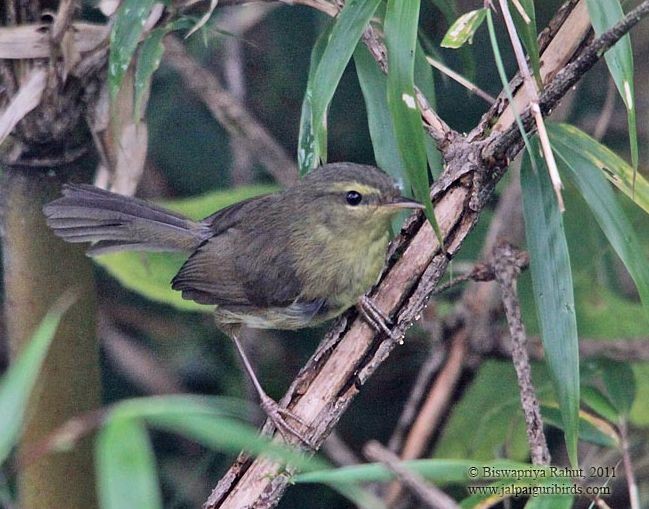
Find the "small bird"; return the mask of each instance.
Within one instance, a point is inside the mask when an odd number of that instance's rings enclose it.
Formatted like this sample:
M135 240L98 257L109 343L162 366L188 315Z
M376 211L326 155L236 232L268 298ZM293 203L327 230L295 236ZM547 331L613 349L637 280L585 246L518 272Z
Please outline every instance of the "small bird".
M298 329L319 324L340 314L355 304L363 318L378 331L390 334L389 320L364 294L377 280L383 266L390 235L390 222L394 214L404 209L422 209L421 204L402 195L392 179L377 167L348 163L334 163L319 167L291 187L276 193L245 200L218 211L200 221L194 221L142 200L116 194L88 185L64 185L63 196L44 206L47 223L59 237L69 242L92 242L87 252L91 256L123 250L158 251L181 251L189 256L171 283L172 288L182 292L183 298L214 306L214 316L217 326L232 339L260 398L262 407L281 434L290 433L306 441L285 416L303 424L301 420L270 398L260 384L239 340L241 326L268 329Z

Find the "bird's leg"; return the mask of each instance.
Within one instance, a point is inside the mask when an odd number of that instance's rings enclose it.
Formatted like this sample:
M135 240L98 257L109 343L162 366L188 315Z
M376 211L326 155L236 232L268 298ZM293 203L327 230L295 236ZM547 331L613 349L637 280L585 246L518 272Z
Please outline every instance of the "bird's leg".
M285 417L290 418L307 428L309 426L299 417L285 408L280 407L278 403L268 396L262 387L244 350L236 334L231 333L230 336L236 347L245 369L250 378L257 393L260 399L260 406L285 440L287 442L287 435L292 435L297 438L310 448L315 449L312 443L298 430L286 421Z
M356 307L363 318L375 331L384 333L393 339L398 340L395 333L391 330L389 326L393 325L393 321L382 312L370 298L364 295L359 300Z

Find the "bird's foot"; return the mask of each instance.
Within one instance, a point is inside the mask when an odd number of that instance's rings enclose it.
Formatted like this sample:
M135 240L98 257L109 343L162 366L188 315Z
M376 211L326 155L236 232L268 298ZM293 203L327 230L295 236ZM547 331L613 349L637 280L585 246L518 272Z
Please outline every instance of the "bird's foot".
M289 443L289 437L292 436L300 440L305 445L311 449L316 451L316 446L300 431L290 424L286 419L289 418L295 421L304 427L308 429L309 425L301 418L286 408L280 407L278 403L264 393L261 397L261 407L280 434L285 441Z
M357 308L364 319L376 332L384 333L395 341L401 342L403 339L390 328L395 323L381 311L371 299L364 294L358 301Z

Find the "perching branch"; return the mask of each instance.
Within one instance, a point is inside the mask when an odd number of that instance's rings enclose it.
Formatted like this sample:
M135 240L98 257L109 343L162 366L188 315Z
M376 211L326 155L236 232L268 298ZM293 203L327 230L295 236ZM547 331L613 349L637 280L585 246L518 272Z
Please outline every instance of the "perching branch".
M517 376L532 461L534 465L550 465L550 455L543 429L543 424L539 404L531 378L531 368L526 346L527 340L521 314L517 291L517 278L523 268L528 265L529 259L528 255L513 248L510 244L504 242L499 244L494 252L492 263L496 280L501 290L503 303L512 341L512 357Z
M430 191L448 255L443 255L431 226L418 215L410 219L391 248L391 258L379 284L370 294L378 306L394 319L396 335L401 335L421 313L429 297L446 269L449 257L453 257L477 220L486 199L490 196L494 186L506 170L506 162L520 150L520 136L513 125L503 125L504 134L494 133L483 142L485 131L498 117L499 112L493 110L491 118L487 118L464 139L456 133L442 149L448 166ZM320 445L367 379L388 356L397 341L376 334L351 311L337 321L318 349L299 374L281 402L310 426L302 431L313 444ZM265 458L252 459L242 455L221 480L206 503L204 508L274 508L289 483L292 469ZM565 69L546 69L546 76L557 76L548 85L539 102L545 115L584 73L602 56L604 48L608 48L649 12L649 1L645 1L618 25L578 52L575 62ZM568 37L574 27L561 25L556 28L555 36Z

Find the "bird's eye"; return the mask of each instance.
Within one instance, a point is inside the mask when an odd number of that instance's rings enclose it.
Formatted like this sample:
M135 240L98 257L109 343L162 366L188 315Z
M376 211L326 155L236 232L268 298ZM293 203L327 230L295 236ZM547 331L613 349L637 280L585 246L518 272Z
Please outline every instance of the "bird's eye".
M362 195L358 192L353 190L348 192L346 196L346 200L349 205L354 206L359 205L362 200Z

